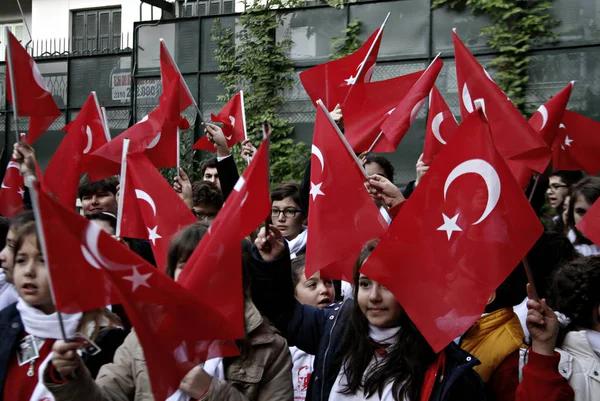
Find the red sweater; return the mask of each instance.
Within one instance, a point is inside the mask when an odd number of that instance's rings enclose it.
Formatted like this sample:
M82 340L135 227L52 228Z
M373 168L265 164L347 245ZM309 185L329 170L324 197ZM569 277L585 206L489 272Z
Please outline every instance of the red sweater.
M26 375L30 368L31 363L27 363L19 367L16 352L14 352L10 360L4 387L3 392L4 401L29 401L39 380L38 375L39 366L48 356L51 352L54 340L46 340L39 350L39 358L36 359L34 365L34 375L30 377ZM24 337L28 334L24 334Z
M552 356L541 355L534 352L530 348L528 361L523 370L523 379L517 388L516 397L516 401L574 401L574 392L568 383L568 381L559 374L558 366L560 361L560 354L556 353Z

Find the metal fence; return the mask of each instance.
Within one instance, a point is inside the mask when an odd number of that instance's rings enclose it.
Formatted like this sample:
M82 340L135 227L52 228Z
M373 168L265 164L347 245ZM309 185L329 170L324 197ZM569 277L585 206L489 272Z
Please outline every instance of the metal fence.
M191 17L156 23L137 23L134 30L133 50L124 50L117 54L103 54L86 56L64 55L48 57L38 60L41 72L64 114L36 144L42 167L47 163L63 134L60 129L64 123L72 120L91 91L95 90L106 106L112 136L116 135L141 118L157 105L161 89L159 67L159 37L165 40L202 111L202 118L207 120L223 106L215 99L225 91L216 79L220 67L212 55L217 45L210 38L215 19L219 18L223 26L239 31L237 13L218 16ZM290 54L298 72L328 60L332 38L337 37L348 22L358 18L361 23L361 39L365 40L380 25L389 10L391 15L386 27L373 80L381 80L424 69L436 54L441 53L445 66L437 81L437 85L455 114L459 114L456 76L451 35L451 29L455 28L463 41L484 65L495 56L480 33L481 28L490 23L486 18L444 8L431 11L430 0L402 0L395 1L351 3L341 10L321 5L278 11L279 26L276 33L276 40L290 36L294 42ZM552 13L562 21L556 29L560 39L551 46L534 49L527 101L535 108L556 93L571 80L577 81L568 107L600 122L600 110L596 106L600 101L600 3L578 0L554 0ZM414 178L414 165L423 147L427 111L425 106L396 152L387 155L396 167L396 183L403 184ZM295 86L285 93L286 103L278 112L290 120L297 140L311 142L315 111L296 74ZM12 145L13 137L11 116L6 105L4 67L0 73L0 149ZM191 123L195 124L195 114L191 108L186 113ZM2 163L5 166L8 152L4 152Z

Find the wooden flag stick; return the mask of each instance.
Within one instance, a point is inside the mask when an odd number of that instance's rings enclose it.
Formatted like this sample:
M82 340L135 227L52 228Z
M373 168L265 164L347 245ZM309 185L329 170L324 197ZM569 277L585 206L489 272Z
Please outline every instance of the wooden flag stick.
M126 137L123 142L123 146L121 163L119 195L117 215L116 232L116 237L121 237L121 229L123 212L123 208L125 192L126 181L127 161L127 156L129 145L130 140Z
M245 141L246 140L248 139L247 133L247 129L245 111L244 97L243 90L240 90L240 96L242 111L242 118ZM268 126L269 131L268 131L270 135L270 125L266 121L263 125L263 135L265 135L265 126ZM246 159L248 165L249 165L251 161L251 157L249 155Z

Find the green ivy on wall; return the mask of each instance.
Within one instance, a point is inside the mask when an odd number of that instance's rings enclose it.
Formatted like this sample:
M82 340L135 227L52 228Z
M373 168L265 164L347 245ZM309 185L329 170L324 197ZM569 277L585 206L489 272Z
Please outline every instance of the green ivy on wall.
M284 92L294 86L295 71L290 55L292 42L288 37L278 41L275 37L276 28L282 23L277 17L276 10L299 5L298 0L271 0L264 2L255 0L245 2L246 11L241 14L238 23L239 30L236 34L230 28L225 29L217 19L211 30L211 38L218 45L214 52L215 60L220 63L220 73L216 80L224 85L226 93L220 96L218 100L225 102L239 90L244 89L244 97L248 135L256 146L262 139L262 123L267 120L271 125L271 182L275 184L293 180L300 181L310 154L306 143L296 143L293 139L293 129L280 112L285 103Z
M332 38L331 48L332 52L329 56L332 60L338 59L349 55L359 49L363 42L360 40L361 24L358 18L355 18L352 22L348 23L347 27L340 32L343 36Z
M481 35L488 35L488 45L499 52L499 56L489 63L488 68L494 69L496 81L519 110L526 113L526 91L528 83L528 75L531 59L529 52L533 46L553 40L556 36L552 30L559 22L548 13L552 6L551 0L433 0L432 8L447 6L453 9L466 11L487 16L492 20L492 24L481 29Z

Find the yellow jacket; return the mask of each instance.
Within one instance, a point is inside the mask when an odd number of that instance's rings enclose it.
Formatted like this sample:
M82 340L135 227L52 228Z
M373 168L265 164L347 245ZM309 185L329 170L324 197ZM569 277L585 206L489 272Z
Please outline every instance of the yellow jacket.
M482 317L470 328L462 338L460 344L461 348L470 353L481 361L481 365L474 367L474 370L478 372L482 378L483 382L487 383L496 369L508 355L519 349L524 343L524 333L518 317L514 312L512 308L503 308Z

